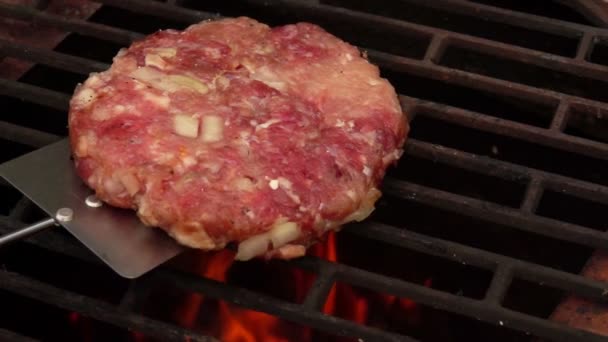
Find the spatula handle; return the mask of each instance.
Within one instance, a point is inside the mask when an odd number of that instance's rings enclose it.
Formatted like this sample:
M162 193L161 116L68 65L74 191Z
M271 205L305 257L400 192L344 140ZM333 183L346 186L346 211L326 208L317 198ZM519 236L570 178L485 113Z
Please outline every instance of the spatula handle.
M56 225L56 220L52 218L48 218L25 227L21 228L16 231L7 234L0 237L0 247L12 242L24 239L36 233Z

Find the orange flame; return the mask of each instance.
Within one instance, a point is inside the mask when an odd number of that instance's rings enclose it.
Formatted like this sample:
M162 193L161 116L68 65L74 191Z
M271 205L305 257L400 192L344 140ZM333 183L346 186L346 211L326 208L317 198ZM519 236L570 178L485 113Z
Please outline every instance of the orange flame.
M335 232L332 231L328 233L327 238L324 242L315 245L312 254L332 262L337 262L337 249L335 236ZM324 305L323 310L324 314L332 315L335 313L336 305L336 295L337 287L335 283L329 292L328 297Z
M220 305L219 315L222 323L221 341L251 342L256 341L283 342L287 342L288 338L282 338L278 336L278 331L281 322L275 317L264 313L229 307L225 302L221 302Z

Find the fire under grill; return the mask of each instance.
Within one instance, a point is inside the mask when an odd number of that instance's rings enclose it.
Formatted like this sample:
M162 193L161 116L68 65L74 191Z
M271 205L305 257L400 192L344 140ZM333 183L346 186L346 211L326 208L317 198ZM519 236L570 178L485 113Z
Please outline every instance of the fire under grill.
M252 262L230 266L230 279L209 267L185 267L195 258L224 258L191 253L134 281L117 278L63 230L48 231L0 251L0 340L113 340L140 341L149 338L166 341L260 338L251 332L237 333L237 327L198 329L185 308L167 310L171 303L188 298L188 305L200 316L228 305L266 322L275 317L285 322L280 331L264 340L337 340L392 341L523 340L604 341L608 331L578 329L551 318L554 310L565 297L576 296L602 305L608 297L608 283L578 274L595 250L608 250L606 211L608 204L608 29L588 25L587 19L550 1L543 2L543 13L532 14L501 7L506 1L463 1L375 0L373 7L366 1L187 1L103 0L88 19L46 11L47 1L28 6L0 3L0 20L27 22L43 31L50 28L71 33L52 50L1 37L0 57L33 63L20 77L1 77L0 161L5 161L65 137L70 91L91 72L105 70L119 48L159 28L182 28L192 23L224 16L247 15L273 25L302 21L317 23L338 36L361 47L395 86L413 127L403 160L389 172L383 186L384 195L374 215L363 223L350 225L302 258L290 261ZM7 184L0 182L0 233L7 233L42 217L36 207ZM341 292L358 293L340 301ZM159 312L180 311L169 317Z

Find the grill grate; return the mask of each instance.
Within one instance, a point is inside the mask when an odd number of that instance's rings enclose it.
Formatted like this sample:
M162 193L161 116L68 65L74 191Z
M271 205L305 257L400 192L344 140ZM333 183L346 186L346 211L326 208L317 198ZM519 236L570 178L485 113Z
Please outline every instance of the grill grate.
M425 117L492 134L513 138L606 162L608 158L608 143L563 133L582 113L608 113L608 103L599 101L589 94L554 90L519 83L500 77L443 65L442 60L450 49L461 49L600 82L608 82L608 67L590 62L595 47L608 37L608 30L456 0L430 1L403 0L404 3L457 14L474 14L494 22L574 40L578 44L572 56L559 55L470 35L318 2L250 0L243 4L277 16L292 14L299 19L322 23L332 21L347 25L370 27L383 32L411 35L426 43L426 52L419 58L405 57L373 49L366 50L370 59L388 73L403 73L552 108L548 126L539 127L408 95L399 95L402 105L412 118ZM349 266L312 257L290 261L291 265L311 271L319 276L302 304L293 304L215 281L164 268L136 281L130 291L136 291L142 283L169 280L189 291L197 292L335 334L370 340L409 340L413 339L323 314L321 310L333 284L339 281L370 290L408 298L431 307L554 340L601 341L603 337L504 307L503 300L514 279L521 279L603 302L607 299L608 284L556 269L373 221L349 226L348 231L359 236L491 271L493 275L484 298L478 300L452 294ZM596 249L608 249L608 236L602 231L538 215L537 210L545 191L553 191L608 206L608 186L411 138L407 145L406 155L505 180L514 181L526 187L519 207L514 208L406 181L393 176L386 178L383 192L394 197L512 228ZM10 271L0 270L0 289L66 309L80 312L97 320L168 340L210 340L198 333L130 312L128 304L117 307L89 297L72 293ZM0 4L0 16L36 22L123 45L141 37L139 33L82 20L67 19L30 8ZM26 60L82 75L108 68L108 64L54 51L38 49L0 40L0 54ZM213 18L217 15L181 7L172 2L102 0L98 2L142 14L187 23ZM19 81L0 79L0 94L53 108L66 112L70 95ZM0 137L35 148L59 139L58 135L0 120ZM87 253L64 237L52 232L29 240L35 245L94 262ZM22 226L25 214L32 205L22 198L8 216L0 216L0 232L7 232ZM0 329L0 337L14 333Z

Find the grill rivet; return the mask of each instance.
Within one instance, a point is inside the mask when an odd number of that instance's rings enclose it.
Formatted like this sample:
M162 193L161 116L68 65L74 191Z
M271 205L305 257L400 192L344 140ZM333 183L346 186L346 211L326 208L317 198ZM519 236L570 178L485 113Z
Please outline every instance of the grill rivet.
M94 195L90 195L86 197L85 201L86 205L93 208L97 208L102 206L103 204L103 202L98 198Z
M55 219L60 222L68 222L72 220L73 218L73 211L71 208L63 207L65 208L61 208L56 212Z

